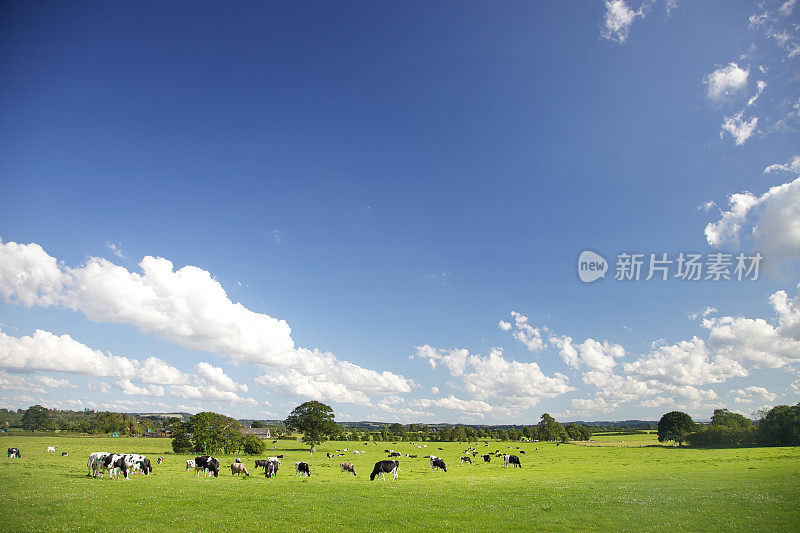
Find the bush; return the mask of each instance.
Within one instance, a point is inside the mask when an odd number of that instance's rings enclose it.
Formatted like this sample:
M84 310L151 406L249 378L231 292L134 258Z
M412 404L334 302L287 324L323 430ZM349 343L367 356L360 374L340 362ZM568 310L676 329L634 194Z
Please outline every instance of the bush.
M251 455L256 455L263 454L266 449L266 444L263 440L258 437L254 435L249 435L244 439L243 449L243 453Z
M753 428L733 428L725 426L714 425L705 428L687 435L686 440L691 446L704 447L729 447L750 446L754 444L755 434Z

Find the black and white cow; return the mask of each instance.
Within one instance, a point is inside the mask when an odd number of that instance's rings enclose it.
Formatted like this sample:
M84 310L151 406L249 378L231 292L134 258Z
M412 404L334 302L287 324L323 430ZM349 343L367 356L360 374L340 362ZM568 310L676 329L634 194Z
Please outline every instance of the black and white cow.
M265 467L265 476L268 478L276 477L280 464L279 462L272 461L268 461Z
M514 455L504 455L504 464L506 468L507 468L510 463L513 467L520 467L521 469L521 464L519 459L518 456Z
M220 464L217 458L209 456L199 456L195 458L195 475L197 476L201 470L208 476L209 472L213 474L213 477L218 477Z
M485 454L481 456L484 460L484 464L489 464L491 459L491 455L489 454Z
M159 456L157 460L157 462L159 465L163 463L163 456Z
M146 457L142 455L136 454L125 454L124 456L127 462L131 463L133 465L132 470L133 472L140 471L147 475L152 472L153 469L150 460Z
M447 471L444 460L442 458L436 457L432 457L431 460L431 466L432 470L440 469L444 471L445 472Z
M102 455L97 457L96 462L97 470L102 478L102 471L109 471L109 479L118 478L121 472L125 479L128 479L134 463L122 455L110 453L103 453ZM92 465L93 470L95 470L95 465Z
M462 456L461 459L461 463L459 464L463 465L465 463L471 464L471 458L468 456Z
M8 457L11 458L21 458L21 453L19 449L19 448L14 447L12 448L8 448Z
M390 452L389 455L389 457L399 457L403 455L399 452Z
M296 476L298 475L302 476L303 475L310 477L310 471L309 466L307 462L303 462L295 462L296 472Z
M399 461L395 460L383 460L375 463L374 468L370 476L371 481L375 479L379 474L385 482L385 474L387 473L394 474L393 480L398 479L399 465Z

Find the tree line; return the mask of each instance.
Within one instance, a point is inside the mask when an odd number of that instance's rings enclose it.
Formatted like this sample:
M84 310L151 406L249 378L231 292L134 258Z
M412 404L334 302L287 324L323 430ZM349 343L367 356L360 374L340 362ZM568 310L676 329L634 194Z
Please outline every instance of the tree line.
M685 442L691 446L702 447L741 447L762 445L767 446L789 446L800 445L800 403L793 406L780 405L758 413L759 418L755 422L740 414L724 409L716 409L708 425L696 424L688 414L678 411L667 413L662 417L658 425L658 438L659 442L672 441L681 445Z

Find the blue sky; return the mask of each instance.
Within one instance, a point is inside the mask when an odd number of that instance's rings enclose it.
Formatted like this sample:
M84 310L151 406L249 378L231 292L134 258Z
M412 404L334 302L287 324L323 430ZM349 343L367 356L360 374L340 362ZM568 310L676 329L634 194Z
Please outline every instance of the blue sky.
M800 157L800 8L793 2L613 2L506 3L470 2L199 4L15 3L0 7L0 321L0 405L17 408L32 405L136 411L215 410L242 417L283 418L299 402L312 398L332 403L339 419L534 424L545 411L570 420L653 418L677 408L703 419L722 406L745 413L800 399ZM614 280L616 256L620 253L762 253L763 265L757 281ZM606 278L587 284L577 278L577 257L586 248L598 252L610 263Z

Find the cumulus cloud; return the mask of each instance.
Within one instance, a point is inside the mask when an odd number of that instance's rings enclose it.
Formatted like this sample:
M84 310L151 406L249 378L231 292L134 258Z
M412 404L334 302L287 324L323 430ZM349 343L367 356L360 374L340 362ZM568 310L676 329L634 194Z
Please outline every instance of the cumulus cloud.
M560 355L567 365L576 368L584 367L597 370L611 370L616 364L615 359L625 357L625 350L621 345L610 343L606 341L600 342L590 338L581 343L576 345L571 337L565 335L561 336L553 335L549 339L550 343L558 347Z
M708 75L704 80L707 85L707 94L710 99L716 101L723 100L742 91L746 88L749 74L749 69L740 68L736 62L731 62L727 66L718 68Z
M564 374L556 373L552 376L545 375L536 362L523 362L506 359L501 349L495 348L490 351L489 355L471 354L465 349L446 350L425 345L417 347L417 352L410 357L428 361L432 368L440 366L446 367L452 376L460 379L464 390L477 399L485 401L496 399L503 405L513 409L520 409L535 406L541 398L557 396L573 390Z
M630 8L624 0L606 0L605 5L606 10L603 21L602 36L607 39L621 43L626 41L629 35L631 26L637 17L644 17L646 11L652 3L651 1L644 2L636 12Z
M355 383L355 389L337 397L347 396L361 400L364 392L408 392L411 383L401 375L370 370L335 358L332 354L295 347L290 328L285 321L254 311L230 300L222 286L206 271L194 266L185 266L176 270L168 259L147 256L138 264L142 272L131 272L102 258L90 257L82 266L71 268L60 264L37 244L0 243L0 292L7 301L29 306L60 307L82 312L92 321L132 324L145 333L153 334L191 349L213 352L236 361L284 369L283 376L303 374L308 384L303 390L337 390ZM200 365L197 370L220 389L229 390L231 385L220 372ZM128 377L129 373L112 374L108 377Z
M735 396L734 401L738 403L751 403L755 401L762 402L772 402L777 399L778 395L770 392L765 387L751 386L745 387L747 388L733 390L729 393L731 396Z
M748 375L747 371L739 362L725 355L712 354L703 340L694 336L690 341L684 341L671 345L660 346L647 355L642 357L635 361L624 365L624 369L627 374L641 380L655 380L668 385L699 385L722 382L732 377L740 377Z
M703 326L709 330L709 344L722 356L747 363L757 368L778 368L787 364L800 361L800 290L791 300L784 290L773 293L768 300L777 317L777 323L773 325L762 318L752 318L725 316L718 318L708 318L703 321Z
M484 401L478 400L466 400L460 399L452 395L447 397L435 399L419 399L409 402L412 407L417 407L427 409L434 407L467 412L472 413L485 413L490 412L494 409L491 405Z
M764 257L766 267L775 269L785 261L792 261L800 258L800 177L791 182L772 187L764 194L757 196L749 192L734 194L730 197L730 209L722 213L721 219L714 223L709 223L705 230L706 239L711 246L718 247L731 243L737 245L746 225L750 227L749 233L756 247Z
M720 130L720 138L724 138L725 133L728 133L734 140L737 146L743 145L755 132L758 121L758 117L753 117L749 120L743 120L743 110L731 116L726 116Z

